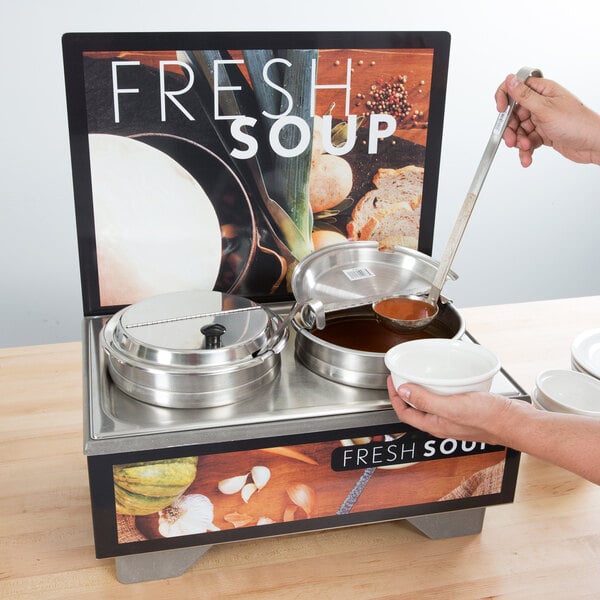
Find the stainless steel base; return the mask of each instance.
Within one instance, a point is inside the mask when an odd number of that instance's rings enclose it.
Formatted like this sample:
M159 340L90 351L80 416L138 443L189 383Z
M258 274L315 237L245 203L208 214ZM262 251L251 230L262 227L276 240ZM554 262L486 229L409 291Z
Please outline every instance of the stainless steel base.
M408 518L405 520L418 529L431 539L442 539L476 534L481 532L485 515L485 507L448 512Z
M178 577L192 566L192 565L213 546L208 545L146 553L123 556L115 558L117 580L124 584Z
M124 584L178 577L186 571L213 546L208 545L124 556L115 558L117 580ZM476 534L481 532L485 514L485 507L407 518L405 520L431 539L442 539Z

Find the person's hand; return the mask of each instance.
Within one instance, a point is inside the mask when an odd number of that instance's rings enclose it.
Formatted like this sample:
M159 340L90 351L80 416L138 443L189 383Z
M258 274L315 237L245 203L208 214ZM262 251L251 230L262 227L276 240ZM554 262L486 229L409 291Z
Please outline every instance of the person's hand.
M416 384L404 384L396 390L390 376L387 381L389 397L399 420L436 437L504 445L501 432L510 425L514 410L514 401L507 397L489 393L475 392L445 396L435 394Z
M542 145L550 146L567 158L578 163L593 163L600 164L600 116L585 106L570 92L555 82L544 78L531 77L524 83L511 73L498 88L495 95L497 109L501 112L505 110L508 104L508 95L517 102L503 136L507 147L518 147L521 164L525 167L531 166L533 152Z
M509 447L532 455L570 470L595 483L600 485L600 420L584 416L538 410L525 401L490 393L474 392L444 396L432 393L422 387L412 384L405 384L395 390L391 377L388 377L388 391L392 405L400 421L426 432L438 438L449 438Z

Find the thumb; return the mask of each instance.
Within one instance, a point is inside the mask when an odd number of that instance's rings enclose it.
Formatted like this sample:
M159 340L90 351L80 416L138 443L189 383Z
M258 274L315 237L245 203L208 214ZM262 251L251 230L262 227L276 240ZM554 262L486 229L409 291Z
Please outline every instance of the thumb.
M432 397L435 402L435 395L424 387L414 384L407 383L402 385L398 388L398 394L402 400L414 408L416 408L424 412L430 412L430 405Z
M516 75L512 74L507 76L506 81L507 90L511 97L519 104L527 109L532 113L536 112L543 106L544 102L543 94L546 89L546 83L543 79L534 77L528 78L526 83L519 80Z

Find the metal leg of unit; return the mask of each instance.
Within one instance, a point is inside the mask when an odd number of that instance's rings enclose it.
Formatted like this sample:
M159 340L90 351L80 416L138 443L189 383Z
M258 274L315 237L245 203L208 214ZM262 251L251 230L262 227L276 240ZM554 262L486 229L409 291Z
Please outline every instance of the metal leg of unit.
M476 534L481 532L485 514L485 507L436 514L413 517L405 519L410 523L431 539L441 539Z
M117 580L124 584L163 579L173 578L181 575L188 569L203 555L212 547L208 545L176 549L123 556L115 558Z

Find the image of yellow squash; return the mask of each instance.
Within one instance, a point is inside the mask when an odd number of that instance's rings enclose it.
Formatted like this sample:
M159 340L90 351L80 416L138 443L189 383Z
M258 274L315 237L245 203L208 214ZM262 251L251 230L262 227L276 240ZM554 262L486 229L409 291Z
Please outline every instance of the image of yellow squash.
M154 513L167 507L187 489L195 479L198 457L183 457L179 458L133 463L113 466L113 473L116 509L118 514L137 515L145 515Z

